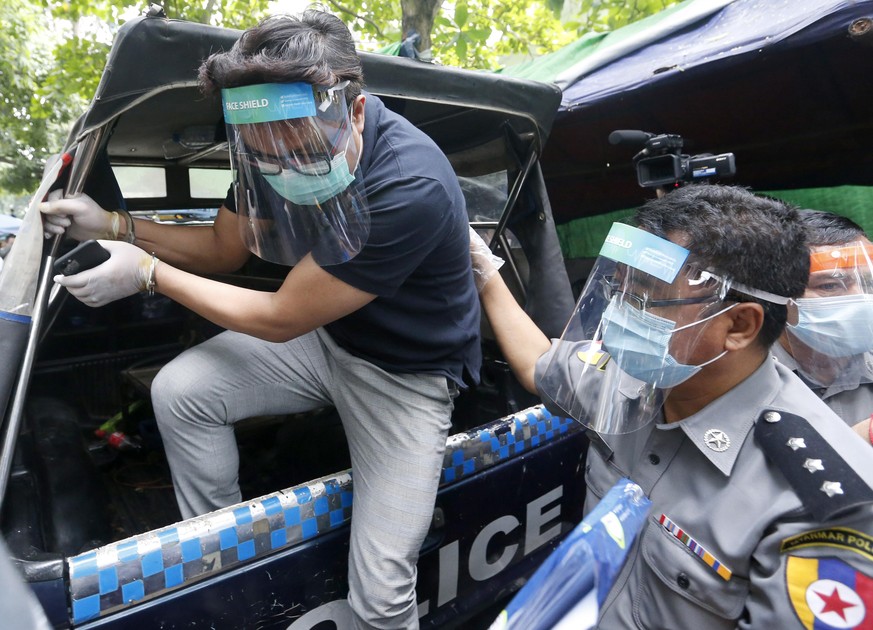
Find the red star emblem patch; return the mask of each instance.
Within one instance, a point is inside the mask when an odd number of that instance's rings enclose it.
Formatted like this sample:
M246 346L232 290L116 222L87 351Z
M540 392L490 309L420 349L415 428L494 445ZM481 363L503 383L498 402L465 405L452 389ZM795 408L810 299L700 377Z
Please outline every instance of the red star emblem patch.
M786 564L786 578L789 597L802 626L808 630L816 630L825 628L866 630L873 629L873 579L841 560L833 557L811 558L788 556Z

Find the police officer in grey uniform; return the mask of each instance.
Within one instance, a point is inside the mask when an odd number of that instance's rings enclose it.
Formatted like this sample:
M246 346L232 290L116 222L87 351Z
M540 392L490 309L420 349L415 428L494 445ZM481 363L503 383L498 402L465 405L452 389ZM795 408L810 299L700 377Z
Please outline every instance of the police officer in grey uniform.
M523 386L538 391L552 412L570 415L588 427L593 445L588 455L586 513L622 475L640 484L654 504L648 525L638 537L601 610L599 628L787 628L858 627L873 620L873 476L868 448L800 379L767 352L785 327L789 300L803 295L809 271L802 226L794 209L735 187L687 186L646 204L636 213L636 226L614 224L562 338L550 342L525 315L483 254L481 241L471 247L477 276L488 277L479 295L501 347Z
M869 418L873 410L873 263L873 246L860 226L846 217L816 210L801 210L800 215L805 227L810 251L810 274L806 292L789 308L789 323L773 350L774 357L793 371L833 410L869 442Z
M821 385L810 379L803 366L780 344L774 344L772 351L775 359L796 373L810 388L824 402L841 418L848 424L854 427L867 422L873 410L873 353L868 352L857 356L858 363L851 372L839 373L840 378L828 385ZM862 437L868 438L863 432Z

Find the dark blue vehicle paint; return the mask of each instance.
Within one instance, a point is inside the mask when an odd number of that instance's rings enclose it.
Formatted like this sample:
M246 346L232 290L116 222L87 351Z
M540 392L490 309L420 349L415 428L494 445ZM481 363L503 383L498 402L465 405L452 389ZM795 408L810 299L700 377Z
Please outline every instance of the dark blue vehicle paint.
M437 506L444 523L433 528L419 564L421 578L417 587L423 627L443 628L460 626L465 618L511 592L551 552L563 536L581 519L584 496L582 456L586 442L583 431L572 429L549 444L547 456L534 450L439 491ZM82 628L181 627L287 628L304 614L346 597L345 577L348 548L348 529L347 525L280 552L119 612L78 626ZM333 607L339 612L345 604ZM473 493L480 499L471 502Z

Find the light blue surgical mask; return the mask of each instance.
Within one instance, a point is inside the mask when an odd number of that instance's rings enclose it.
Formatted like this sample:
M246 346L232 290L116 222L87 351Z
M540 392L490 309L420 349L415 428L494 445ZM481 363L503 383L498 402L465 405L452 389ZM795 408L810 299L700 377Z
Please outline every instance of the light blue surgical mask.
M865 294L813 298L802 298L795 300L798 313L798 324L788 326L789 332L812 349L828 356L837 357L845 357L862 354L873 350L873 295Z
M346 190L355 179L353 174L350 170L346 158L346 151L342 151L332 158L330 171L322 175L309 175L298 172L292 169L284 169L277 175L263 175L264 178L279 195L297 205L319 205L325 202Z
M675 387L695 375L705 366L723 357L726 351L700 365L688 365L680 363L670 355L669 348L670 338L674 333L707 321L733 308L735 303L708 317L679 328L674 321L654 315L613 299L605 309L602 319L604 323L603 346L622 371L639 380L662 389Z

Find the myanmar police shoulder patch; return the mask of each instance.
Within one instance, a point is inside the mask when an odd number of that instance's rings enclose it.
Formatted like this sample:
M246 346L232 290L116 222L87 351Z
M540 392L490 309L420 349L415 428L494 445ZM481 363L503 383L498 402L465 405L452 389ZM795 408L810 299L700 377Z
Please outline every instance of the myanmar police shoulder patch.
M852 629L861 630L873 630L873 578L857 570L841 560L832 557L808 558L788 555L786 565L786 579L789 598L802 626L808 630Z

